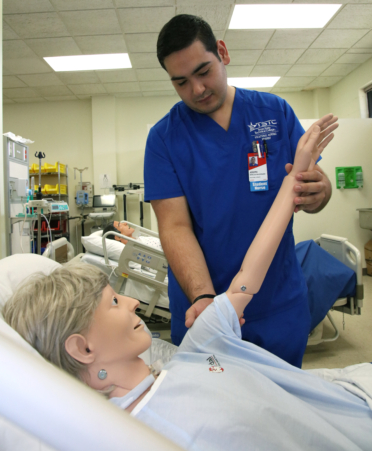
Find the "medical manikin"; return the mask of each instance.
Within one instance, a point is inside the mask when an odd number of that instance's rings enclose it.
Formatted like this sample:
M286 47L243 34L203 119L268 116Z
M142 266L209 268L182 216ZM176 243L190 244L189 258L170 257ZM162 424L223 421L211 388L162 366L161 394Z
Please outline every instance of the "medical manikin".
M114 403L186 449L199 450L225 449L236 450L249 449L282 450L333 449L343 450L372 449L372 413L366 402L340 387L296 368L257 346L241 340L239 321L246 306L259 290L294 210L295 174L312 169L321 152L332 139L336 119L328 114L312 126L299 141L292 169L286 177L270 210L247 253L241 267L226 293L216 297L214 301L198 318L186 335L177 352L159 374L155 365L150 367L139 357L151 344L151 339L135 313L139 304L137 300L116 294L108 284L108 278L95 267L88 271L81 265L58 269L48 276L41 276L20 289L6 305L4 311L4 319L47 359L66 370L94 389L106 394Z

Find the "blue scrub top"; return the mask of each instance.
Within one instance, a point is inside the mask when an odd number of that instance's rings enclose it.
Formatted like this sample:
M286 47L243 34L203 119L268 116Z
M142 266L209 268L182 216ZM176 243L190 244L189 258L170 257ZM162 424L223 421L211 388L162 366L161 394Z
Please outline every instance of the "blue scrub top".
M183 196L187 197L195 234L204 253L216 293L225 292L239 269L247 250L272 204L286 174L285 163L293 163L297 143L304 131L293 111L286 101L272 94L245 90L236 88L230 126L227 132L208 116L193 111L182 102L177 103L166 116L151 128L146 145L144 176L146 201ZM306 301L306 285L295 254L295 247L291 220L261 289L246 309L244 318L251 320L263 318ZM268 148L267 162L269 183L269 191L251 192L248 177L248 154L252 148L252 140L266 139ZM184 314L191 305L169 269L169 293L171 314L184 320Z

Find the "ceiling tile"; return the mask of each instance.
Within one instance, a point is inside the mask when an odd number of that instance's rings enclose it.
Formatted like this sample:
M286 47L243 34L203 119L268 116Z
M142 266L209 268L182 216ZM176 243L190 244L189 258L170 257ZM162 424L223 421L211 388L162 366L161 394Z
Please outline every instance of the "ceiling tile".
M300 77L302 76L296 77L290 77L286 76L281 78L280 79L276 84L275 86L278 87L282 88L287 87L294 87L292 88L301 87L305 87L315 79L315 77Z
M13 40L11 41L7 41L3 42L3 58L8 60L12 59L31 58L37 58L35 54L25 42L21 40Z
M148 68L159 68L160 66L156 53L132 53L130 56L133 68L137 69Z
M352 46L360 40L363 36L367 34L369 30L367 29L341 30L335 29L325 29L321 34L313 43L310 48L348 48Z
M173 90L171 81L170 80L168 81L156 81L140 82L140 87L143 92L148 91L169 91Z
M262 52L261 50L231 50L229 52L231 59L231 65L237 66L238 65L242 65L246 66L253 65L256 63Z
M69 72L58 72L57 75L60 80L67 85L73 84L71 85L78 84L99 84L100 81L95 71L86 71L80 72L73 71Z
M45 102L47 101L43 98L41 97L37 97L33 98L19 98L15 99L15 102L18 103L36 103Z
M27 87L27 85L21 81L18 77L12 76L3 76L3 88L12 88L23 87Z
M250 75L250 76L255 77L255 76L260 77L270 77L274 76L274 77L287 75L288 70L293 66L289 65L281 65L277 64L279 65L256 65L252 71Z
M176 96L179 101L179 98L176 93L175 91L147 91L142 93L144 97L157 96Z
M3 3L3 14L29 13L44 12L55 11L49 0L3 0L2 5Z
M106 10L98 10L76 11L63 11L59 13L65 24L67 29L75 36L110 34L108 35L117 34L121 34L121 31L115 10L110 9Z
M355 47L350 49L345 53L348 54L367 54L371 55L372 53L372 49L356 48Z
M359 28L370 29L372 21L372 4L347 4L328 25L327 28L339 28L344 29Z
M310 88L315 87L313 88L320 87L328 87L332 86L338 82L343 78L341 77L318 77L312 82L307 86Z
M254 66L252 65L246 65L238 66L228 65L226 68L228 77L245 77L249 76Z
M276 50L264 50L260 58L257 63L258 64L294 64L303 53L305 51L302 49L278 49Z
M70 96L45 96L45 98L46 100L55 102L56 101L62 101L77 100L77 97L72 95Z
M58 14L59 13L36 13L34 14L20 14L4 16L4 21L22 38L32 38L55 37L69 36L70 34Z
M3 25L2 36L3 41L18 39L20 39L20 38L11 28L5 21L3 21Z
M107 92L102 84L79 84L75 85L68 85L68 87L74 94L85 95L107 94Z
M122 33L117 35L111 35L89 36L79 36L75 37L75 41L84 54L90 55L95 54L125 53L128 51Z
M305 76L307 75L318 76L330 65L328 64L319 64L303 65L297 64L293 66L292 66L290 70L288 71L287 76Z
M125 34L125 40L127 44L129 52L139 53L144 52L152 53L150 52L156 52L156 47L157 43L158 33L137 33L133 34Z
M125 83L105 83L104 86L107 92L110 93L115 93L136 91L140 91L140 87L138 82L129 82Z
M348 49L307 49L296 63L301 64L323 64L328 63L330 64L340 57Z
M38 92L40 96L55 96L72 95L71 91L65 86L64 85L62 86L52 86L36 87L34 88L36 92Z
M183 4L179 5L177 1L176 14L190 14L195 15L201 17L210 25L213 30L223 30L227 29L229 24L228 21L231 8L230 4L225 5L223 4L219 4L218 7L211 7L211 3L207 4L203 2L195 2L191 4ZM165 23L166 21L162 22Z
M48 38L30 39L24 40L27 44L35 53L41 57L66 56L75 55L79 55L82 53L81 51L72 37L62 37L60 38Z
M128 82L137 81L136 71L133 69L124 69L120 70L113 70L95 71L98 77L102 83L107 83Z
M115 1L117 8L121 8L148 7L154 7L159 6L157 7L168 6L174 6L176 2L176 0L115 0ZM179 3L180 0L178 0Z
M45 74L23 75L19 75L19 78L30 87L35 87L52 86L63 85L62 81L53 73L49 73Z
M338 64L338 61L337 64L332 65L322 73L322 76L345 76L347 75L358 67L359 67L359 64Z
M3 60L3 67L7 70L13 74L24 74L43 73L52 72L52 70L47 63L36 58L20 58L22 59Z
M299 87L297 88L289 88L291 87L282 88L274 86L271 91L271 93L277 93L294 92L299 92L303 90L304 89Z
M229 51L235 49L264 49L269 41L273 34L273 30L227 30L224 40Z
M371 56L371 54L359 54L347 53L343 55L335 62L338 64L340 63L345 64L361 64L367 61Z
M276 30L273 36L268 44L267 49L305 49L309 47L314 40L318 37L322 30L320 29L304 29L300 30L284 29Z
M133 8L119 9L117 10L120 22L124 33L142 33L159 32L165 23L169 21L175 14L175 7L161 7L155 8L149 7L147 8Z
M151 69L138 69L136 70L137 76L139 81L165 81L169 80L169 76L167 72L162 68L155 68Z
M101 9L107 9L114 8L113 0L51 0L56 9L60 11L71 10L86 10L88 9L92 10Z
M354 48L365 48L372 49L372 31L371 31L367 34L359 41L354 45Z
M14 100L8 99L3 97L3 104L13 104L17 102L12 101Z
M4 94L8 97L14 99L19 98L34 97L38 97L37 93L34 89L27 87L24 88L9 88L3 89Z

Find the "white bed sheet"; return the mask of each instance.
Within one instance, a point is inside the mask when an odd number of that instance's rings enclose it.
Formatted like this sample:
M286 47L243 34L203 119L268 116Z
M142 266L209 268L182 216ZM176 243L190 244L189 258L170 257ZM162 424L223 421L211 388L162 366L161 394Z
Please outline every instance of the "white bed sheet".
M144 284L135 280L127 279L123 284L121 294L137 299L145 303L149 304L155 291L153 287ZM118 262L110 259L109 260L111 267L110 269L106 266L104 257L88 252L86 252L81 260L85 262L93 265L99 268L110 276L110 285L114 287L118 278L117 277L112 270L118 266ZM169 309L169 298L165 293L161 293L156 306L170 310ZM154 274L146 271L138 264L133 262L131 264L131 268L138 272L145 273L150 277L154 277Z

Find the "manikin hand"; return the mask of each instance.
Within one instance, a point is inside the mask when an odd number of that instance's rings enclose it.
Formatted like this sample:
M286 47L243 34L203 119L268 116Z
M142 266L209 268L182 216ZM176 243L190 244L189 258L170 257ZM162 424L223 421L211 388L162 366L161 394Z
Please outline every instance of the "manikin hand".
M185 327L190 328L193 324L195 320L204 310L209 305L213 302L213 299L209 298L203 298L193 304L186 312L185 319ZM240 317L239 322L241 326L245 323L245 319L243 317L243 313Z
M308 132L311 132L315 126L320 127L320 133L318 138L314 147L312 161L308 168L300 171L296 174L296 179L299 183L295 185L294 189L297 195L294 201L296 205L295 212L302 210L309 212L316 212L326 197L326 193L329 182L326 176L316 162L319 156L324 149L334 137L332 132L340 125L336 123L338 119L331 114L328 114L316 122L309 128ZM286 164L286 172L290 174L292 168L292 164ZM299 141L300 144L305 135Z

